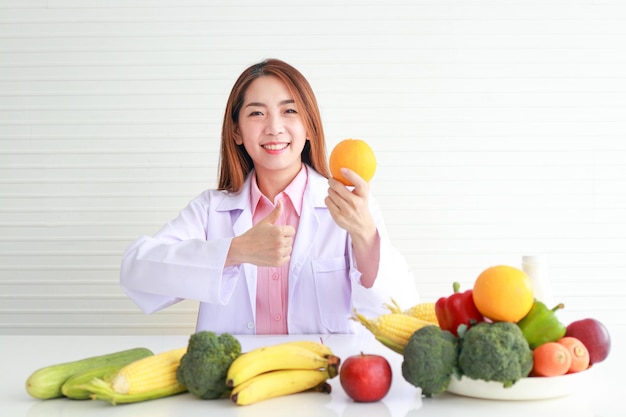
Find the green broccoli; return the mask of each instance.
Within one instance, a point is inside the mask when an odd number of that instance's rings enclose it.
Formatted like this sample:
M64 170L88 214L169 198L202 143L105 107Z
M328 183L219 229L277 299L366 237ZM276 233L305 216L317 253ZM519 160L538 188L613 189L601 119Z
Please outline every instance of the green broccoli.
M458 339L450 332L433 325L429 325L422 328L413 333L403 351L402 374L405 379L414 386L421 388L422 394L427 397L444 392L447 388L453 374L458 374L457 364L458 350Z
M497 322L493 323L485 322L471 327L460 336L460 342L458 363L461 373L473 379L502 382L504 387L509 387L522 378L528 376L533 367L533 354L521 330L515 323L507 322Z
M177 379L180 383L186 386L187 390L196 396L203 399L213 399L225 397L233 389L226 385L226 374L231 364L241 353L241 346L238 340L229 333L218 334L208 331L200 331L190 336L187 351L182 357L176 373Z

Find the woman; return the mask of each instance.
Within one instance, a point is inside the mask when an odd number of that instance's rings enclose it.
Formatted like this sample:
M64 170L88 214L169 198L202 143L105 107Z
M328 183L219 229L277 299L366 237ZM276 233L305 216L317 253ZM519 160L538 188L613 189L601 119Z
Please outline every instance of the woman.
M204 191L153 237L142 236L125 251L121 268L121 286L146 314L157 311L183 299L194 299L200 302L196 329L237 334L342 333L355 331L351 318L353 308L376 315L390 296L416 301L415 289L404 260L390 244L380 212L369 196L369 185L353 171L345 170L344 176L355 184L353 190L329 177L324 134L317 102L309 84L299 71L284 62L272 59L251 66L240 75L229 96L222 131L219 188Z

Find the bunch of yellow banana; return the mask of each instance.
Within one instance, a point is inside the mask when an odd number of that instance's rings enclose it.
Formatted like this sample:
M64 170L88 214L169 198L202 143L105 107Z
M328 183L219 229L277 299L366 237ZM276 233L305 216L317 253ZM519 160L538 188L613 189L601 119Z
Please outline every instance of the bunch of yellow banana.
M258 348L242 354L233 362L229 368L226 381L227 385L233 387L230 397L237 405L246 405L272 398L310 390L326 393L330 393L331 386L325 381L338 375L340 358L334 355L330 348L324 344L313 341L291 341Z

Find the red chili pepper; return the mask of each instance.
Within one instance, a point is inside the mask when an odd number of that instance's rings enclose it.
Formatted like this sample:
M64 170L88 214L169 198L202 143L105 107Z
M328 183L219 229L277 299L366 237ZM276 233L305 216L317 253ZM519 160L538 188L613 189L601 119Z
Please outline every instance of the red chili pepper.
M483 315L479 312L474 303L471 289L464 292L459 292L460 288L460 284L456 281L453 285L454 293L450 296L440 298L435 304L435 313L441 329L449 331L458 337L458 329L459 325L466 324L468 328L477 323L484 321Z

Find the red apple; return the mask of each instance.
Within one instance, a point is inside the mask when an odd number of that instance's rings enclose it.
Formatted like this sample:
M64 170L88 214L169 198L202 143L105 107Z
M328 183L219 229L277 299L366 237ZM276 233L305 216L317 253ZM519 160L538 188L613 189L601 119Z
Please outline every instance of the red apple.
M566 335L579 339L585 346L589 352L590 360L590 364L598 363L606 359L610 351L611 343L610 336L607 328L598 320L590 318L579 320L571 323L567 326Z
M392 372L390 364L385 357L374 354L367 354L361 353L360 355L350 356L343 363L340 370L340 382L347 395L356 402L373 402L381 400L388 392L390 388L392 380Z

